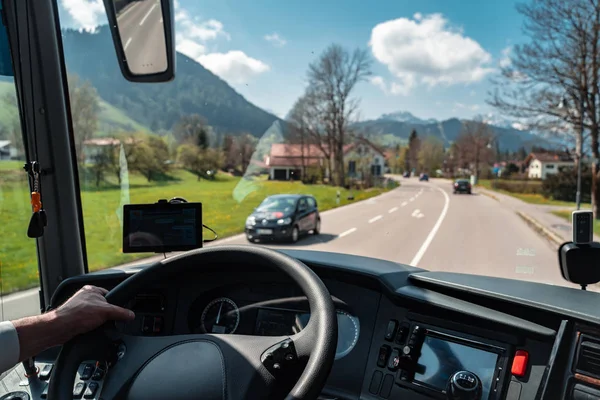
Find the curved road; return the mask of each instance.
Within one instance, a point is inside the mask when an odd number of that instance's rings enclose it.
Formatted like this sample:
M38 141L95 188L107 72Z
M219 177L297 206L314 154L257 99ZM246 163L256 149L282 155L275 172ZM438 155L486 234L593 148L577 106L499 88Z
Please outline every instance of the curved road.
M266 245L272 248L297 248L347 253L385 259L437 271L460 272L539 282L557 285L572 286L561 277L555 247L537 234L516 214L496 201L475 191L472 195L461 194L453 195L451 181L434 179L429 182L420 182L413 178L402 180L402 186L388 193L354 205L332 210L322 214L322 235L305 237L294 245ZM242 235L226 241L230 243L248 243Z
M353 254L385 259L437 271L460 272L532 281L550 284L577 287L561 279L555 247L532 230L518 215L498 202L475 191L472 195L453 195L451 181L434 179L429 182L419 182L414 178L402 180L402 187L371 199L321 213L322 231L321 235L304 237L297 244L264 244L272 248L297 248ZM36 289L4 297L4 320L39 313ZM248 244L244 235L238 235L206 245L237 244ZM123 267L129 267L150 261L146 258Z

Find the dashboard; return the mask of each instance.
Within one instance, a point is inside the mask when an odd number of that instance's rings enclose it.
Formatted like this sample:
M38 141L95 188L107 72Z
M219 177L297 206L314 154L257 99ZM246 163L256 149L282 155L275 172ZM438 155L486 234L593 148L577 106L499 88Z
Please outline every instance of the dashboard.
M454 379L460 384L468 386L478 379L483 400L510 399L600 399L600 310L596 293L555 286L461 274L431 272L385 261L362 257L309 251L283 250L286 254L301 260L318 274L330 292L336 308L339 327L335 361L321 399L446 399L451 388L448 382ZM187 276L174 276L139 293L128 305L136 312L136 320L119 326L127 333L137 335L176 335L193 333L236 334L267 336L289 335L301 331L310 318L310 311L304 294L283 275L257 265L231 265L224 263L217 266L200 266ZM112 288L138 270L130 268L109 270L66 280L55 293L53 305L58 305L86 283ZM52 366L53 354L48 352L37 360ZM467 370L474 375L456 373Z

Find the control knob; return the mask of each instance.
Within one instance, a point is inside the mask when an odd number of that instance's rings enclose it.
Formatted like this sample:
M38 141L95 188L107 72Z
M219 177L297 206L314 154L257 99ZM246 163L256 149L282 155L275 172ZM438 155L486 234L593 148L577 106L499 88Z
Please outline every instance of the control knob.
M482 385L481 381L477 375L469 371L458 371L449 378L446 389L447 397L450 400L481 400L482 394Z

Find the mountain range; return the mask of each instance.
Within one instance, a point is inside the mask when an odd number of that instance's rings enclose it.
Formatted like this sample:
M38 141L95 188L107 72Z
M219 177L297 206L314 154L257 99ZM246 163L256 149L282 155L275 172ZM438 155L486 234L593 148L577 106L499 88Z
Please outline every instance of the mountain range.
M482 121L488 123L494 134L502 151L515 151L523 147L528 151L533 146L552 148L563 145L561 143L549 140L541 135L518 129L520 125L512 121L496 118L492 120L492 114L476 116L468 120L462 120L455 118L439 121L432 118L428 119L419 118L406 111L401 111L389 114L384 114L377 119L358 122L355 127L370 137L378 138L384 138L385 144L392 144L395 138L400 143L407 142L411 132L415 130L420 137L434 137L442 141L446 147L450 146L461 134L463 122L472 121Z
M176 56L176 77L172 82L148 84L133 83L125 80L122 76L117 62L113 43L107 27L103 26L95 33L67 30L63 32L63 44L68 72L78 75L82 79L90 81L104 101L122 111L135 121L155 131L162 129L169 130L183 115L197 113L204 117L216 132L229 133L238 133L247 132L259 137L279 118L261 109L248 101L221 79L192 59L178 52Z
M145 84L128 82L122 76L116 60L114 46L108 29L104 25L94 33L71 30L63 31L63 45L68 73L78 75L81 79L91 81L101 99L100 134L107 135L120 130L146 130L151 131L170 130L183 115L196 113L204 117L217 133L237 134L247 132L259 138L275 123L284 131L286 123L276 116L252 104L220 78L192 59L180 53L176 57L176 76L173 81L165 83ZM439 138L447 146L457 139L461 131L462 121L456 118L439 121L433 118L421 119L406 111L384 114L377 119L359 122L354 126L372 136L379 136L379 143L393 144L406 141L414 128L421 137L431 136ZM508 120L493 119L492 114L477 117L491 124L502 150L516 150L522 147L553 145L546 138L523 130ZM15 113L0 109L0 125L4 122L3 115L14 114ZM10 89L7 82L0 82L0 92Z

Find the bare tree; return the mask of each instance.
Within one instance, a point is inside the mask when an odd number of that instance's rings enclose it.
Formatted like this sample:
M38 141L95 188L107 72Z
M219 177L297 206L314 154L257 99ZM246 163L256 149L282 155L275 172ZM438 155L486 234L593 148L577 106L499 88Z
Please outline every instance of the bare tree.
M301 180L305 181L307 162L306 164L307 151L310 145L309 135L307 129L306 122L304 119L304 111L302 107L303 105L301 101L304 98L300 98L294 105L287 118L289 131L288 132L288 141L293 144L300 144L301 160Z
M89 81L82 81L75 75L69 75L68 80L71 113L75 142L76 152L79 162L83 164L85 160L84 147L84 143L93 137L97 130L100 108L98 96L96 90Z
M239 153L239 158L241 165L241 170L245 172L250 162L253 154L256 148L257 139L248 133L245 133L240 135L237 139L237 149Z
M350 96L357 83L367 78L370 74L371 61L366 50L356 49L351 53L339 45L333 44L322 53L316 62L310 64L308 73L309 87L313 94L313 98L323 103L324 110L330 115L327 119L330 124L329 129L333 162L337 179L336 184L343 187L345 177L344 162L344 149L348 127L357 111L359 101L350 97Z
M323 156L325 163L322 169L326 166L331 174L335 137L334 122L332 118L332 114L328 112L327 105L317 93L309 87L305 94L296 101L289 115L288 120L296 131L295 135L301 135L303 141L309 145L312 144L318 147Z
M598 137L600 122L600 42L600 0L535 0L528 4L518 6L518 10L524 17L524 32L529 39L528 43L515 47L509 63L502 68L502 76L495 82L497 86L493 94L490 103L506 115L526 119L531 126L547 130L554 130L565 121L576 128L574 138L579 160L585 128L591 137L591 150L595 159L599 158ZM592 200L596 218L600 218L599 208L600 192L600 172L597 165L593 165ZM563 97L573 106L562 110L557 106Z
M493 131L486 123L475 121L467 121L463 123L461 134L456 141L453 150L460 166L463 167L472 167L474 170L474 175L478 180L482 165L487 165L492 162L494 155L493 145L494 137Z

